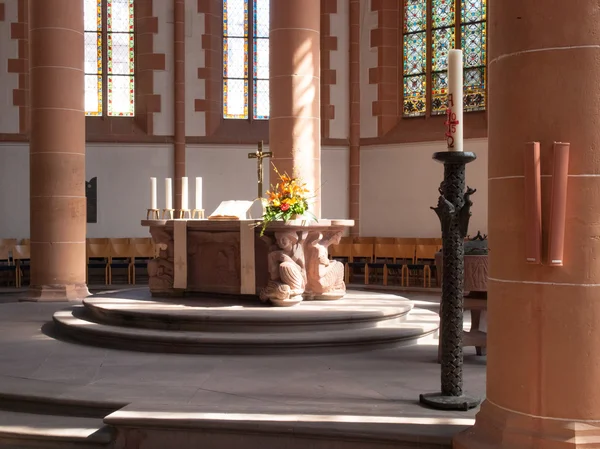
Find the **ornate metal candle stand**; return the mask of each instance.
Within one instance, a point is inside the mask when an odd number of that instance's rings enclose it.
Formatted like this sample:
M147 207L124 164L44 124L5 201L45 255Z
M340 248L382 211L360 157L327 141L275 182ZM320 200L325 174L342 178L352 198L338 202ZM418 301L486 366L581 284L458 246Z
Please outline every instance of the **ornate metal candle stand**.
M437 409L452 410L467 410L475 407L480 403L479 399L466 396L463 392L463 349L462 345L463 331L464 239L467 234L469 220L471 215L470 208L472 204L470 197L476 190L467 187L465 192L465 165L477 158L473 152L444 151L435 153L433 159L444 164L444 179L439 189L440 196L437 207L433 208L441 222L443 245L443 262L441 316L441 393L421 394L419 402Z

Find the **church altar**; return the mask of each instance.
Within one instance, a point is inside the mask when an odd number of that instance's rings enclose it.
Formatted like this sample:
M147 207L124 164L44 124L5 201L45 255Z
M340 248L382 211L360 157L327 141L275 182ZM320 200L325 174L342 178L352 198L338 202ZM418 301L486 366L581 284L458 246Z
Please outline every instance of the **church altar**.
M312 221L302 219L270 223L262 237L260 235L260 220L217 220L155 219L142 221L142 226L148 227L153 240L157 247L157 257L148 263L149 287L153 296L170 296L191 293L207 293L257 296L263 301L269 301L276 306L287 306L296 304L304 299L319 300L334 300L345 296L344 267L340 262L328 259L328 246L339 242L345 230L354 225L354 220L341 220L323 219Z

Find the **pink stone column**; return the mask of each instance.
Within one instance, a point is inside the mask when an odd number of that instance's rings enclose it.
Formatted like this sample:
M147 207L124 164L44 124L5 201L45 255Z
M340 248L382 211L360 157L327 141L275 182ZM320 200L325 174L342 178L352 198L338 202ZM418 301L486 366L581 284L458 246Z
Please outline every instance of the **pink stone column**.
M83 0L29 0L30 41L30 83L31 125L30 148L30 207L31 275L30 299L41 301L48 300L74 300L89 295L86 283L86 210L85 185L85 153Z
M349 27L350 31L349 74L349 80L350 90L349 97L350 101L349 114L349 159L350 163L349 172L350 177L349 182L350 189L349 194L349 218L355 221L355 225L350 230L350 236L358 236L360 232L360 114L360 0L349 0Z
M174 161L175 189L174 193L175 199L174 205L175 209L181 209L182 193L182 184L181 179L186 176L186 154L185 131L185 0L174 0L174 97L175 101L174 112Z
M280 172L287 172L291 175L301 177L316 196L309 210L319 219L321 215L321 209L320 106L320 0L271 0L270 55L270 105L269 148L273 153L272 161ZM276 176L272 171L271 180Z
M598 153L600 146L600 32L600 11L597 0L531 2L520 0L492 0L490 4L489 41L489 244L487 393L474 427L455 437L455 448L560 449L598 446L600 438L600 160ZM526 260L526 238L528 225L525 210L524 154L528 142L540 142L543 240L542 265L528 264ZM550 267L548 257L548 236L554 165L554 142L570 142L568 177L566 196L564 262L562 267Z

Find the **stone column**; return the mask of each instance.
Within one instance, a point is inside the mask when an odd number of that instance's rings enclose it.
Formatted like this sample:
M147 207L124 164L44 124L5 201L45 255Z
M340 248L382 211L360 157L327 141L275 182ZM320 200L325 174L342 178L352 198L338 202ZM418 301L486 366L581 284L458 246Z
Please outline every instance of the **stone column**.
M600 110L600 11L597 0L529 2L520 0L492 0L490 9L489 100L489 226L490 267L488 287L488 331L487 396L473 428L455 437L455 448L567 448L596 446L600 438L600 273L600 160L600 129L598 125ZM540 141L541 156L544 252L547 248L553 161L553 142L571 142L567 199L564 266L528 265L525 258L524 169L525 144L532 141Z
M349 97L350 101L349 114L349 177L350 175L349 184L350 188L349 195L349 218L355 221L355 225L350 230L350 236L358 236L360 231L360 225L359 221L360 215L360 0L349 0L349 35L350 39L349 64L349 82L350 88Z
M186 177L186 154L185 131L185 0L174 0L174 112L174 150L175 200L174 205L175 209L181 209L182 199L182 177Z
M316 196L310 210L319 219L321 211L320 106L320 0L271 0L270 57L270 115L269 150L273 152L272 161L281 173L285 171L291 175L301 177ZM272 172L271 179L275 179Z
M31 124L30 147L30 225L31 247L31 277L30 298L39 301L50 300L61 301L82 298L89 294L86 284L86 222L85 167L84 67L83 0L29 0L30 38L29 42L30 60L30 84Z

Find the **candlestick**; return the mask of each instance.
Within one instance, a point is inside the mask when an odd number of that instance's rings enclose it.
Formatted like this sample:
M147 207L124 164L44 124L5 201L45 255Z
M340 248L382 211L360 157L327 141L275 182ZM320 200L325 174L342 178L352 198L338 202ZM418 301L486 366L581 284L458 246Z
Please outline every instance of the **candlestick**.
M157 209L157 180L154 176L150 178L151 182L151 209Z
M463 151L463 61L462 50L450 50L448 56L448 97L447 120L445 123L447 127L446 135L447 139L448 151Z
M165 181L165 186L166 204L165 208L168 209L172 209L172 179L170 178L166 178Z
M201 210L202 208L202 178L200 177L196 177L196 188L195 205L195 209L197 210Z
M183 210L187 210L189 209L188 204L188 178L186 177L182 177L181 182L182 195L181 200L181 209Z

